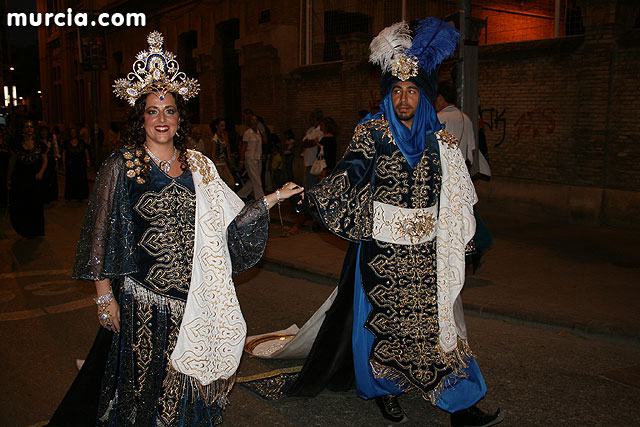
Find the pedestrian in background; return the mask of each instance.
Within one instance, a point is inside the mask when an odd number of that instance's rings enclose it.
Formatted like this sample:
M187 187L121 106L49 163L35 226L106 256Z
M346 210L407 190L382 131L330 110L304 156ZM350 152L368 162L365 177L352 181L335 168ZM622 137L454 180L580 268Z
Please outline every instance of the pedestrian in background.
M331 173L336 164L337 152L337 141L336 137L337 131L337 125L335 121L332 117L324 117L320 123L320 127L323 133L323 137L318 144L322 150L326 164L326 168L321 172L320 178L324 178L327 174Z
M7 206L8 188L8 171L10 155L9 140L6 125L4 124L0 124L0 208L4 208Z
M120 148L120 144L121 134L118 124L115 122L111 121L108 128L107 133L105 149L105 154L106 154L105 158L109 156L112 152L119 148Z
M65 200L83 200L88 198L89 194L89 189L87 172L90 162L89 147L79 136L76 128L72 126L67 131L66 139L62 147L62 162L64 166L65 180L65 192L64 196Z
M288 129L283 132L284 138L284 151L283 149L285 168L286 178L289 182L294 180L293 165L294 155L296 147L295 146L295 138L292 130Z
M226 121L221 118L217 118L210 123L210 128L213 134L212 141L212 158L220 176L230 188L235 188L235 180L229 166L231 158L232 158L231 153L228 133L226 129Z
M240 190L237 194L244 199L253 193L253 198L257 200L264 196L261 178L262 174L262 149L263 143L262 134L259 129L259 121L256 115L249 116L249 127L244 133L240 153L240 167L244 166L248 176L249 180Z
M284 162L284 158L281 152L281 143L276 143L272 145L272 150L270 164L270 168L272 184L273 188L279 188L284 183L285 167Z
M13 149L12 158L9 168L9 210L11 223L16 232L24 237L36 237L45 235L44 212L42 194L43 178L47 165L47 146L36 137L36 130L32 121L28 120L24 122L22 136Z
M46 124L41 124L38 131L40 141L46 145L47 149L47 165L42 182L42 197L44 203L49 203L58 200L58 180L57 165L60 155L58 147Z
M460 142L460 148L470 175L474 180L478 176L490 177L491 173L488 163L482 152L477 149L473 125L470 118L456 107L457 95L456 88L447 83L439 82L437 93L434 103L438 119L448 132L455 136ZM469 255L472 274L480 273L484 265L485 254L493 245L493 238L491 232L479 213L477 207L474 205L474 215L476 222L476 229L473 241L475 252ZM474 169L479 172L474 174Z

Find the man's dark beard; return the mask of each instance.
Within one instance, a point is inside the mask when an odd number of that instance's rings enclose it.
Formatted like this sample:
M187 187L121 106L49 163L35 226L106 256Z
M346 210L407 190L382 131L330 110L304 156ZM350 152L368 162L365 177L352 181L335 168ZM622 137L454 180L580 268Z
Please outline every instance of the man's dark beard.
M415 114L415 111L414 111L410 113L405 113L401 114L396 110L395 112L398 119L402 121L408 121L414 118Z

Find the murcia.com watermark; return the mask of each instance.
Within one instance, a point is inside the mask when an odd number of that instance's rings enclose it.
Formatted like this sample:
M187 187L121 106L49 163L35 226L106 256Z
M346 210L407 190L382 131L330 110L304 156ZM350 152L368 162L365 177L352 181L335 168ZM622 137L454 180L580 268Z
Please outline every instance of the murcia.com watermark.
M17 26L21 27L32 26L76 26L80 27L95 26L107 27L108 26L146 26L146 15L143 13L99 13L91 14L84 12L75 12L69 7L66 12L60 12L56 13L48 12L43 13L39 12L35 13L7 13L7 26Z

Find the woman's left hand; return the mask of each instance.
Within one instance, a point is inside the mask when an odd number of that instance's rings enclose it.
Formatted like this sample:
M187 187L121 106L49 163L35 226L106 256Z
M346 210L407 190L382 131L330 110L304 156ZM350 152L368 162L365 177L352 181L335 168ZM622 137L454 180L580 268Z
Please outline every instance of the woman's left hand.
M292 182L288 182L282 186L279 190L279 198L281 201L287 199L296 194L302 193L304 192L304 188ZM303 199L305 194L302 194Z

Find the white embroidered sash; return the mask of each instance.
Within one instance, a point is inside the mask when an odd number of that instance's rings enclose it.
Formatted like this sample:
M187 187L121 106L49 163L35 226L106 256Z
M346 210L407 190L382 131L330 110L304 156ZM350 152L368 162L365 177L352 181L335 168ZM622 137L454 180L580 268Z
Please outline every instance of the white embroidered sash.
M373 201L373 210L374 216L372 233L372 237L377 240L389 243L407 245L415 245L427 242L433 239L436 235L437 221L437 204L428 208L412 209L395 206L377 201Z
M196 194L196 213L194 253L191 281L183 318L175 348L170 357L172 367L177 371L194 378L205 387L218 379L227 379L233 376L239 364L246 335L246 324L242 315L232 279L232 266L227 244L227 228L244 206L240 198L226 186L219 176L211 160L194 150L188 150L188 161L193 177Z
M465 278L465 252L466 244L473 238L476 226L473 211L473 206L477 201L477 195L455 137L445 131L436 132L439 144L442 176L437 232L436 255L437 261L438 309L440 336L439 340L442 348L446 353L455 350L458 342L458 337L466 339L466 331L462 317L459 321L462 327L456 327L456 317L454 313L454 304L464 284Z

